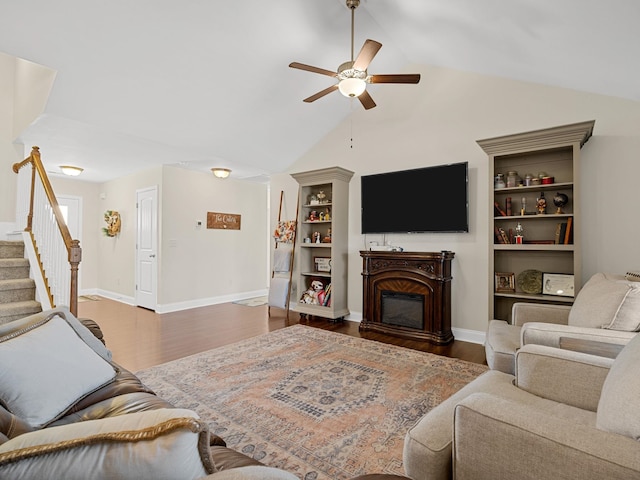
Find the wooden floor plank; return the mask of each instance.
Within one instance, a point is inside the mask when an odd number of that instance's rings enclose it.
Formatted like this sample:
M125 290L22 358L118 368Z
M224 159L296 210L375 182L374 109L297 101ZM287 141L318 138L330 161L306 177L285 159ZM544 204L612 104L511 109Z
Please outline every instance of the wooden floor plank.
M373 332L359 332L357 322L348 321L333 323L324 319L305 319L301 321L296 313L290 313L288 322L282 309L272 308L270 317L266 305L254 307L227 303L163 314L104 298L93 301L83 301L78 304L79 316L95 320L102 328L108 348L113 352L114 360L131 371L136 371L207 350L232 343L298 323L350 335L456 358L477 363L485 363L484 346L455 340L448 346L435 346L425 342L407 340Z

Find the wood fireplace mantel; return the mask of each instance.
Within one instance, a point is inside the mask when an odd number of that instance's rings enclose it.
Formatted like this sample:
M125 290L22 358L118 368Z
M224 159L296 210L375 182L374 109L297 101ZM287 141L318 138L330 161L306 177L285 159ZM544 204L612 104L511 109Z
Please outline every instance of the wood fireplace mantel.
M435 344L449 344L454 338L451 329L451 262L455 254L449 251L435 252L410 252L360 251L363 261L363 317L360 327L361 332L369 330L416 340L423 340ZM393 309L393 314L388 313Z

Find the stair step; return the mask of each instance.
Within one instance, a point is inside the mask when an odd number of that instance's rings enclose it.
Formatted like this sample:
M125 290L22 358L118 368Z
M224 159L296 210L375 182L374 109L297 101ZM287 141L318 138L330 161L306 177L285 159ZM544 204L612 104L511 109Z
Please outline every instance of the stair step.
M0 258L24 258L24 242L20 241L12 241L0 240Z
M0 303L21 302L21 301L34 300L35 296L35 282L31 279L10 279L8 280L0 280Z
M40 303L31 299L30 301L13 302L0 304L0 325L15 320L20 319L33 314L41 312L42 308Z
M25 278L29 278L30 265L28 259L22 258L0 258L0 280L14 279Z

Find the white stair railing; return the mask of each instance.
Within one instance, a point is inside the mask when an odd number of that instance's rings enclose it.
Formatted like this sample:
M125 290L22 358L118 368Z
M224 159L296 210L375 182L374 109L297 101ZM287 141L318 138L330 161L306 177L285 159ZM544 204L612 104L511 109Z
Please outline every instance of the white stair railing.
M77 315L78 269L81 258L81 249L78 240L73 240L61 213L57 200L41 161L38 147L33 147L31 155L21 162L14 165L13 170L18 176L18 182L16 221L19 227L30 234L39 267L51 306L59 306L66 305L74 315Z

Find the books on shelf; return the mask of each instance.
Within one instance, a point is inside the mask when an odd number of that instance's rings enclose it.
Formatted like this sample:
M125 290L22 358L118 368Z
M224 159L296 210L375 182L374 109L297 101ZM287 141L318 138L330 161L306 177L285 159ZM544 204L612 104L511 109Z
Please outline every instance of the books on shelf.
M496 215L497 216L507 216L507 214L501 207L497 201L495 201L494 204Z
M572 232L572 217L568 217L567 222L561 222L556 225L555 238L554 243L560 245L568 245L573 243Z

